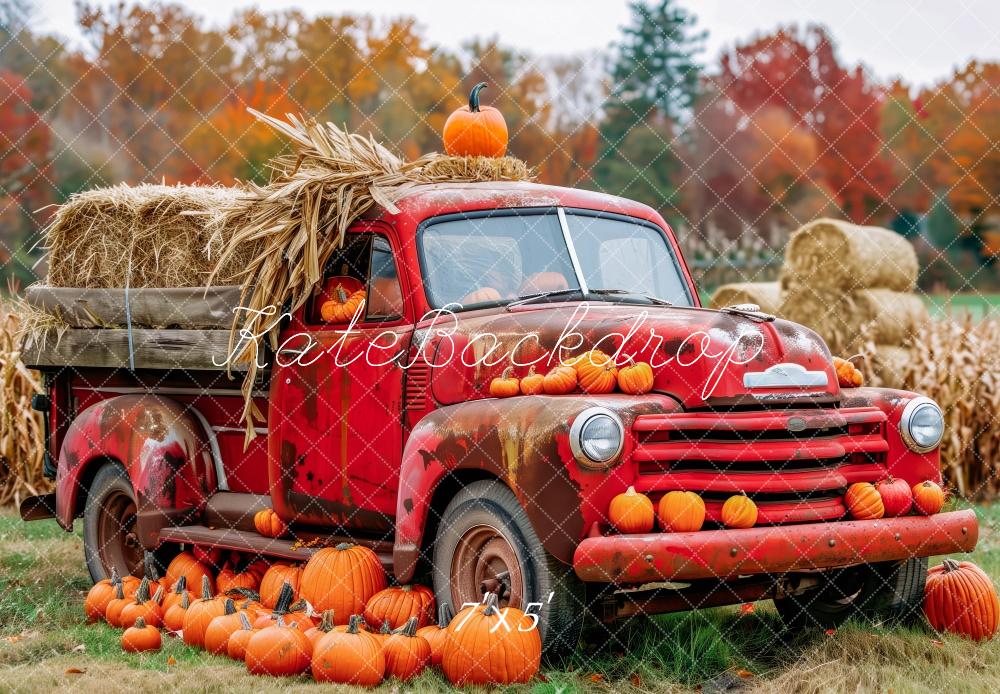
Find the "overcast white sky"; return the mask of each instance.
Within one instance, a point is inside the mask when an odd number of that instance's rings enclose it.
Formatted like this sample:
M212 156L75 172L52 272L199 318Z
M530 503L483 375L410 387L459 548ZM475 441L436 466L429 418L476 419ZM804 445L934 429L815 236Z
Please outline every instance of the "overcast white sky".
M973 57L1000 61L1000 0L682 0L682 4L699 16L699 26L710 31L703 62L713 63L723 46L784 23L820 22L829 28L838 43L842 58L852 63L861 61L881 79L900 75L910 84L931 84ZM403 0L175 0L215 22L223 22L238 8L255 5L265 11L295 5L310 13L368 12L384 17L406 14L416 16L431 42L453 47L469 37L496 35L506 44L540 54L602 49L617 37L619 28L629 20L626 0L502 0L494 2ZM40 0L36 22L47 29L77 40L73 0Z

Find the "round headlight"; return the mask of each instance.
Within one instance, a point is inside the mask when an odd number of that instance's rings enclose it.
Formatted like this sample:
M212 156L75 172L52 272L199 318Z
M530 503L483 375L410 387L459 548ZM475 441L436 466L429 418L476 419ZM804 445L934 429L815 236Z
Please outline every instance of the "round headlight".
M940 444L944 433L944 421L942 411L934 401L925 397L919 397L912 400L906 405L900 418L899 427L902 439L911 450L922 453L932 450Z
M604 467L614 461L622 450L624 441L624 429L620 419L614 412L602 407L594 407L580 413L574 421L570 431L570 443L575 456L583 465Z

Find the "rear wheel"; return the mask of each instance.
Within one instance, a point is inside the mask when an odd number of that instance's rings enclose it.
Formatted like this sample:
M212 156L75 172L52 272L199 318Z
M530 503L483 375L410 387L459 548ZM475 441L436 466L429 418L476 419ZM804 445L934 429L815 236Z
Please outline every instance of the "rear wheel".
M775 605L785 624L793 628L816 627L827 629L837 627L849 618L858 617L874 621L907 622L914 620L919 614L927 575L928 558L913 558L900 562L891 562L838 569L823 575L820 586L803 594L775 600Z
M539 628L546 660L555 662L572 653L578 645L586 610L583 587L569 568L546 553L519 501L510 489L498 481L488 480L473 483L462 489L449 503L440 521L433 549L433 584L438 603L447 601L456 613L464 603L480 603L486 591L497 593L499 605L525 610L534 602L531 612L539 615Z
M96 581L110 577L112 566L123 575L143 576L145 555L136 530L137 506L131 482L125 469L119 463L107 463L97 472L87 496L84 512L84 544L86 563L92 579Z

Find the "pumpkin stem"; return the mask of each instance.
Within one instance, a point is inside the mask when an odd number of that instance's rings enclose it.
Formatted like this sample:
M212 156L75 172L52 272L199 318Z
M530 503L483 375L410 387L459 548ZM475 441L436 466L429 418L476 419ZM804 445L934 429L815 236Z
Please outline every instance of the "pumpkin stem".
M207 575L202 575L202 600L208 600L212 599L211 588L209 578Z
M303 599L300 598L289 606L289 612L302 612L306 611L307 607L307 602Z
M392 634L399 634L411 637L415 637L417 628L418 618L415 616L411 616L403 626L393 631Z
M486 594L484 598L484 602L486 606L483 612L483 616L492 616L498 613L497 605L498 601L496 594L491 592Z
M292 600L294 596L294 590L288 581L282 583L273 613L276 615L285 615L289 613Z
M113 584L120 583L122 579L121 578L116 567L113 567L111 572L110 583Z
M961 569L958 562L952 559L948 558L943 560L944 572L947 573Z
M438 614L438 626L443 629L448 627L453 616L449 603L443 602L439 605Z
M190 605L190 600L188 592L184 592L182 595L180 604L182 608L186 611Z
M239 615L240 622L243 630L252 630L252 626L245 612L241 612Z
M145 629L146 625L144 618L140 616L141 617L137 617L134 623L134 628L139 629Z
M325 609L322 614L320 623L317 628L324 633L328 633L334 629L334 611L331 609Z
M513 366L509 366L505 368L501 375L501 379L507 379L511 378L512 373L513 369Z
M480 104L479 95L480 91L488 86L486 82L480 82L472 88L469 99L469 109L471 113L476 113L480 112Z
M163 588L162 584L159 584L155 592L152 597L152 601L159 605L162 604L163 598Z
M378 632L383 635L387 635L393 633L389 626L389 621L383 620L382 624Z
M335 546L335 550L336 549L340 551L344 551L350 549L355 546L351 543L344 542L339 544Z
M120 580L115 584L116 592L115 594L117 599L123 600L125 597L123 587L123 582Z
M335 290L336 298L338 302L342 304L346 302L348 298L345 290L342 285L338 284Z
M224 615L231 615L236 613L236 609L234 601L230 598L226 598L224 610Z
M181 595L186 589L187 580L186 575L182 575L175 584L174 590L175 594Z
M361 615L350 615L349 621L346 633L353 634L358 634L360 626L361 620Z
M284 619L282 615L278 615L276 619L276 626L280 628L285 626Z
M143 577L135 596L136 604L141 604L150 600L149 587L150 583L148 577Z
M634 487L635 486L629 486L626 491L625 494L628 496L633 496L637 495L637 493Z

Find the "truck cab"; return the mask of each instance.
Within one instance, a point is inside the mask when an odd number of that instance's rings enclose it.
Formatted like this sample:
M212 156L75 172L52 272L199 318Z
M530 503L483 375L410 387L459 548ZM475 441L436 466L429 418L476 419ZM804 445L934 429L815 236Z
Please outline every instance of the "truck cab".
M218 358L193 364L185 351L134 363L38 350L26 360L45 374L45 410L56 493L24 502L24 518L55 517L67 531L82 516L88 567L96 580L117 569L139 575L185 546L262 556L269 560L306 561L317 548L348 540L374 549L394 581L429 583L440 601L458 607L495 591L501 603L537 612L546 650L573 649L588 615L609 622L629 616L773 599L788 623L834 624L854 614L909 617L920 602L928 556L973 549L978 528L972 511L871 520L851 520L843 496L849 484L887 479L941 482L937 442L913 434L916 411L933 418L937 405L915 393L867 387L840 388L827 345L812 331L746 306L704 309L673 233L654 209L618 197L528 183L466 183L419 186L398 203L398 211L377 213L354 224L307 302L290 312L275 306L275 330L248 403L233 380L225 342L205 333ZM652 365L654 387L647 393L491 396L493 378L541 373L589 350ZM706 505L706 526L698 532L622 534L608 520L610 500L630 486L656 502L670 490L694 491ZM734 530L721 524L721 504L734 493L750 496L759 511L756 527ZM255 533L253 515L270 506L291 529L292 538L273 539ZM362 291L362 310L342 321L324 314L325 302ZM251 432L245 428L245 406L261 414Z

